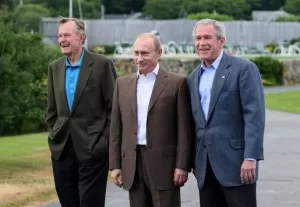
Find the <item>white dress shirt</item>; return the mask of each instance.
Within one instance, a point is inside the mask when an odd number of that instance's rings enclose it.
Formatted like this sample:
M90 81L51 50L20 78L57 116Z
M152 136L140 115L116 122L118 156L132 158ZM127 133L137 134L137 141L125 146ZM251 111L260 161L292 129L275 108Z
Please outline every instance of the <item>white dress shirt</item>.
M146 131L147 124L147 120L148 108L151 96L156 79L159 69L159 64L157 64L157 65L153 71L153 72L147 74L146 76L139 73L139 70L137 73L138 78L137 83L137 144L140 145L146 145L147 143L147 129Z

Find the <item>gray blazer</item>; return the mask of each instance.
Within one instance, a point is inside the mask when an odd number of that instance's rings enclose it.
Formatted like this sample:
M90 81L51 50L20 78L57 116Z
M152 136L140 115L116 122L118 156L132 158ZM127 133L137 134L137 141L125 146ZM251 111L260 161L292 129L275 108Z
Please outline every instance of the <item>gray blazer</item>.
M207 160L208 155L214 173L219 182L224 186L237 186L242 185L240 177L240 169L244 158L253 158L259 160L264 160L263 151L263 141L265 122L265 109L263 88L259 72L255 64L250 61L241 58L230 56L224 53L215 75L211 95L211 97L207 120L205 120L201 105L199 91L199 70L195 69L188 78L188 82L190 91L192 109L195 125L196 134L195 143L194 172L198 182L199 189L201 189L204 183ZM258 174L258 164L257 166L257 176Z

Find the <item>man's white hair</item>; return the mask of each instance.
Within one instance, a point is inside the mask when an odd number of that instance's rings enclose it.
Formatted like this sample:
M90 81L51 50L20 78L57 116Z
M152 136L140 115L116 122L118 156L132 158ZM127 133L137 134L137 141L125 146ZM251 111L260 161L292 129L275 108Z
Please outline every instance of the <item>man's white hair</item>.
M193 37L195 40L195 35L197 27L201 25L213 25L215 29L217 38L220 39L223 37L226 38L225 35L225 25L222 23L218 21L211 19L203 19L199 21L195 24L195 25L193 29Z

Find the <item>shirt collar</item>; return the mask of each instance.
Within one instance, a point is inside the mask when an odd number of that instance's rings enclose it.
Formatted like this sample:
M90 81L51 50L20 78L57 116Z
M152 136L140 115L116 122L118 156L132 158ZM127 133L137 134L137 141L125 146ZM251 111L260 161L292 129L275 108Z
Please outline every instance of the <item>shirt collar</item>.
M220 63L221 59L223 55L223 50L221 50L220 54L218 56L211 65L210 67L209 65L209 68L214 67L212 68L217 69ZM208 69L206 68L208 67L204 66L204 62L202 60L201 65L201 69Z
M84 54L84 50L83 48L82 53L79 60L78 61L74 66L71 65L68 58L66 58L66 67L81 67L83 59Z
M155 68L151 73L153 73L157 76L159 69L159 64L158 62ZM139 77L141 75L138 69L137 73L137 77Z

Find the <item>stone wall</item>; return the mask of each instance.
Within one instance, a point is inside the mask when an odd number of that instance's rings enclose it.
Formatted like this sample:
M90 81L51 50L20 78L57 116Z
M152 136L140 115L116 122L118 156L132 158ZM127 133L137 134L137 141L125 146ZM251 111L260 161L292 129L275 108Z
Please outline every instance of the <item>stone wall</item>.
M186 75L192 70L199 66L200 62L199 58L195 57L187 58L183 58L175 57L177 58L164 57L166 58L161 58L160 62L160 66L165 70L178 73L185 75ZM285 59L287 60L282 60L284 66L283 73L283 82L282 80L283 85L293 85L300 84L300 59L295 59L293 60L289 59ZM136 67L133 59L131 58L120 58L112 57L112 61L113 60L116 67L117 72L121 74L125 74L129 73L136 72Z
M189 71L194 69L199 66L200 62L199 58L161 58L159 63L161 68L165 69L163 70L179 73L185 75L187 75ZM136 72L136 66L133 59L131 58L117 58L113 57L110 59L112 59L115 65L117 73L124 74Z
M283 85L293 85L300 84L300 60L298 59L294 59L296 60L282 60L284 68L283 71Z

